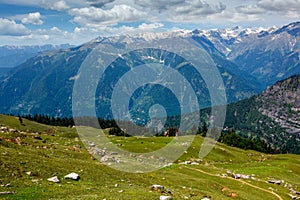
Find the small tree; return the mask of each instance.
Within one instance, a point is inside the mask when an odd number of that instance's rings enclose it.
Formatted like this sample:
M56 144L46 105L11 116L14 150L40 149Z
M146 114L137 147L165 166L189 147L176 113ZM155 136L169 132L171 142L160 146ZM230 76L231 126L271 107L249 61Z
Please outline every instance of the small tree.
M18 114L18 119L21 125L25 125L23 123L22 117L19 115Z

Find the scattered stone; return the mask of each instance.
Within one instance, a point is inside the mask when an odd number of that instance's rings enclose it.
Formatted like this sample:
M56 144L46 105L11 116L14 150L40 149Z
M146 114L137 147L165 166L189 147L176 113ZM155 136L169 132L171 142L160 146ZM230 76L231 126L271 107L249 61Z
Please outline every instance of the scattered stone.
M172 191L169 189L167 189L167 193L171 195L172 195Z
M173 165L173 163L169 163L163 166L164 167L169 167Z
M124 192L124 190L120 190L117 192L122 193Z
M164 186L160 185L153 185L149 188L152 190L160 191L164 191Z
M7 191L3 191L5 192L0 192L0 195L4 195L15 194L15 192Z
M107 155L106 155L102 157L100 161L102 162L106 162L119 163L120 161L119 160L114 158L114 157Z
M241 179L241 175L239 174L232 174L234 179Z
M90 143L89 146L91 147L95 147L96 146L95 143Z
M32 176L32 172L30 171L25 173L30 176L31 174Z
M39 140L44 140L39 136L34 136L34 139Z
M298 198L298 197L290 194L289 196L294 200L297 200Z
M8 184L4 184L0 186L2 187L11 187L11 184L9 183Z
M275 184L279 185L284 181L277 180L279 181L275 181Z
M280 185L280 184L284 182L280 180L278 180L271 179L267 181L268 183Z
M80 176L76 173L73 172L69 174L64 177L66 179L70 179L78 181L80 178Z
M59 183L60 181L57 176L56 176L46 179L50 182Z
M211 200L209 198L205 197L205 198L200 199L202 200Z
M251 176L250 175L238 174L233 173L232 176L233 178L238 179L251 179Z
M161 197L160 195L160 200L171 200L171 197L170 196L166 196L162 195Z
M119 184L115 184L115 187L119 187Z
M178 164L184 165L188 165L192 163L191 161L185 161Z

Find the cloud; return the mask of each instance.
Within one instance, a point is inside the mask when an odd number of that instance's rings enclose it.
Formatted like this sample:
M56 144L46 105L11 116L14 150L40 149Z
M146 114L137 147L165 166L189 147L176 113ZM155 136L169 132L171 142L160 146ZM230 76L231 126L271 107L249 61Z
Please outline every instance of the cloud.
M18 36L28 35L30 31L23 25L22 24L18 24L13 20L6 19L2 18L0 18L0 35Z
M258 3L251 5L247 5L236 7L236 11L239 13L251 15L262 15L267 13L277 15L279 15L283 17L298 18L300 17L300 0L259 0Z
M102 26L106 25L110 26L115 25L120 22L132 22L140 20L145 18L146 14L145 13L127 5L114 5L113 8L106 10L99 8L91 7L87 8L75 8L69 11L70 14L74 16L74 21L82 25L93 26Z
M261 8L263 8L268 11L282 12L289 11L293 11L300 12L300 0L260 0L258 4Z
M164 18L164 21L177 22L196 22L200 19L206 18L210 15L212 15L223 12L226 8L225 4L221 3L217 4L210 3L200 0L143 0L134 0L135 4L139 6L143 9L148 11L149 16L151 16L151 20L160 21Z
M222 3L216 4L216 5L205 3L207 2L203 2L200 0L194 0L192 1L191 1L187 4L173 8L169 13L169 17L170 21L177 22L199 22L200 19L206 19L210 16L214 15L219 14L226 10L226 5Z
M41 19L41 14L38 12L34 12L36 13L30 13L20 21L24 24L28 24L41 25L43 24L43 21Z
M68 10L70 8L68 4L63 0L58 1L50 3L49 2L48 0L47 2L44 0L42 3L43 6L48 9L60 11Z
M148 31L160 28L164 26L164 24L160 23L154 23L146 24L148 23L143 23L137 27L139 28L137 29L144 30L150 30Z
M134 0L135 4L141 6L139 7L147 8L151 10L156 10L160 11L169 9L171 7L177 6L185 3L185 0Z
M97 8L101 8L105 6L106 4L114 2L116 0L87 0L88 3L92 6Z
M261 7L257 5L247 5L245 6L240 6L235 8L238 13L241 13L250 15L254 15L261 14L265 12L265 11L266 10Z

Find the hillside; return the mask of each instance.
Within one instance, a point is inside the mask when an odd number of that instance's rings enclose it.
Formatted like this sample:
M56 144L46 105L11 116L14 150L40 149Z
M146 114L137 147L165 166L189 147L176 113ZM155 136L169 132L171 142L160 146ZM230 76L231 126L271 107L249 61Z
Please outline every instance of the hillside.
M0 46L0 69L3 68L12 68L17 66L23 63L28 59L32 57L36 56L42 53L43 52L57 50L64 48L69 48L72 46L68 44L63 44L65 45L45 45L37 46L39 45L31 46L10 46L8 45L4 46Z
M265 139L267 142L272 144L281 151L288 152L300 153L300 110L299 97L300 99L300 75L297 76L293 76L287 79L278 82L274 85L269 87L261 94L234 104L230 104L227 108L226 126L233 128L240 132L241 135L248 137L257 137L261 139Z
M174 199L258 199L291 199L291 196L295 197L300 196L298 191L300 175L300 155L269 155L251 151L245 151L218 143L210 154L202 160L197 159L199 151L203 139L198 135L186 153L171 166L146 174L132 174L114 170L96 160L92 159L78 137L74 128L55 127L43 125L23 119L23 126L17 118L0 115L1 130L0 135L0 149L1 153L0 162L0 198L11 199L141 199L154 200L159 199L162 194L170 196ZM170 142L170 138L153 137L149 138L128 138L107 136L114 144L123 144L118 147L134 152L148 152L161 147ZM80 177L79 181L63 179L63 176L75 171ZM159 184L165 187L163 193L149 189L154 184ZM54 183L47 181L47 179L57 175L61 183ZM278 184L273 184L274 180ZM178 164L183 162L187 164Z
M90 42L74 48L66 49L54 52L47 52L28 60L10 72L11 73L0 82L0 113L12 114L19 115L41 113L52 116L65 117L72 117L72 112L71 107L73 87L80 68L82 63L92 50L96 49L100 45L108 45L108 49L111 47L118 47L118 51L123 51L129 46L135 45L143 42L148 43L158 44L165 41L165 38L182 38L182 32L174 32L176 33L155 34L149 40L149 35L123 36L119 36L108 38L98 38ZM119 78L131 69L145 63L170 65L173 69L178 69L185 78L189 80L199 99L201 108L207 107L211 105L209 93L206 85L201 75L195 73L191 65L186 63L187 61L172 52L167 52L162 49L157 50L145 48L125 55L121 55L116 61L109 66L99 81L96 96L96 101L97 111L102 111L98 117L107 118L111 118L111 112L108 103L111 98L112 92ZM237 69L236 65L224 57L216 50L214 46L209 46L203 38L195 37L194 39L200 47L209 53L215 62L225 86L228 102L234 102L251 96L261 91L261 87L255 78ZM95 67L99 72L90 73L89 79L94 75L100 73L99 69ZM154 94L162 96L163 91L159 90ZM174 80L167 84L178 84L178 80ZM191 38L191 35L184 35L184 38ZM147 79L148 76L143 77L139 76L139 79ZM168 104L170 102L166 101L164 103ZM185 90L180 92L184 94ZM110 56L109 52L106 56Z

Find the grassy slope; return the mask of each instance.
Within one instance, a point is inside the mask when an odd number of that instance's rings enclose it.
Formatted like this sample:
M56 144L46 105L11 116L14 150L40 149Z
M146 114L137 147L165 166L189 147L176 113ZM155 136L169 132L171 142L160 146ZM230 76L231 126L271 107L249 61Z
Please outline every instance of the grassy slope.
M283 187L284 183L279 186L266 183L267 178L274 178L292 184L294 188L300 187L300 155L267 155L252 151L244 151L236 148L228 147L222 144L217 144L213 151L198 165L183 165L175 164L169 167L148 174L131 174L114 170L92 159L77 137L75 129L70 128L46 126L23 119L25 126L21 126L17 118L0 115L0 123L19 130L27 131L27 133L0 133L0 184L4 185L10 183L11 187L0 187L0 192L7 191L16 191L14 195L0 195L0 199L107 199L159 199L160 193L148 189L153 184L161 184L172 191L174 199L183 199L187 197L191 199L200 199L206 196L212 199L232 199L227 196L234 192L237 196L233 199L278 199L273 194L266 192L273 190L284 199L291 199L288 195L288 189ZM156 149L170 141L170 138L135 138L109 137L115 143L122 143L124 149L137 152L145 152ZM255 174L258 180L244 180L254 186L227 178L222 178L216 175L226 173L227 170L238 173ZM197 136L192 145L179 161L189 160L197 157L203 138ZM74 181L64 180L63 176L74 171L82 177L78 182ZM61 184L48 183L47 178L57 175L61 180ZM83 148L77 149L72 147L79 143ZM39 135L43 140L33 139L40 131ZM265 191L252 187L257 186ZM26 175L30 171L33 175ZM227 188L224 192L220 190ZM114 186L119 183L119 187Z

